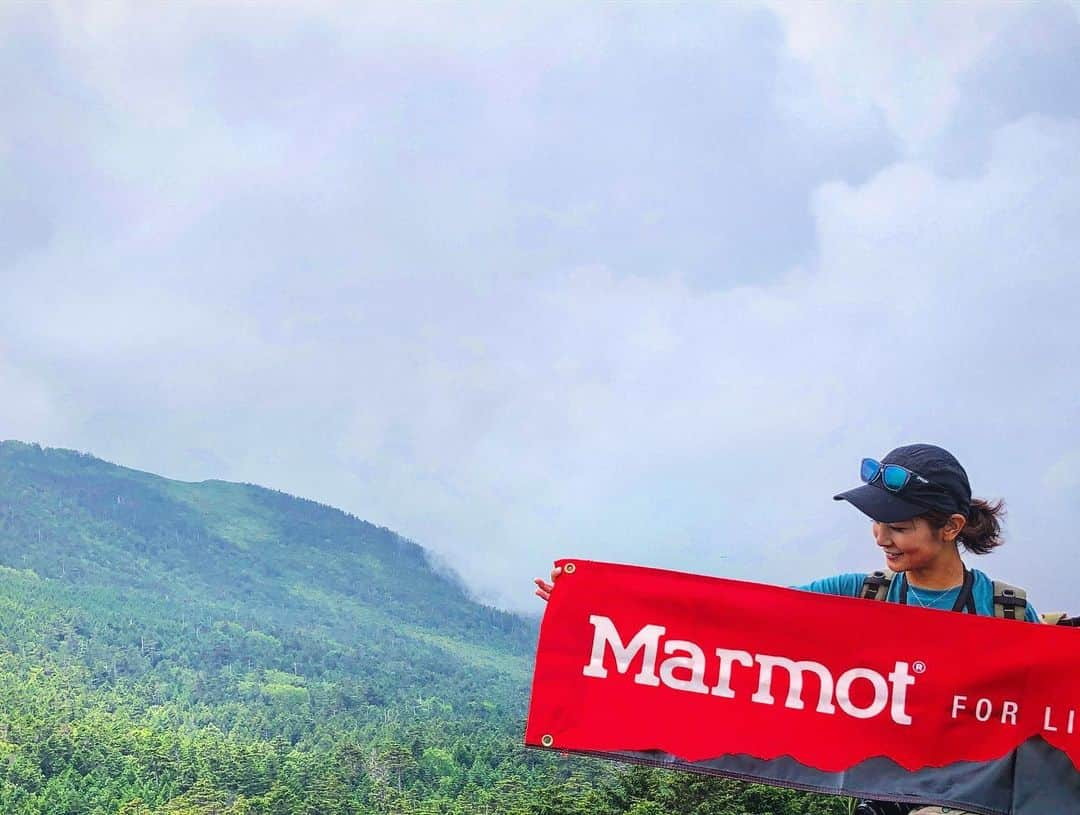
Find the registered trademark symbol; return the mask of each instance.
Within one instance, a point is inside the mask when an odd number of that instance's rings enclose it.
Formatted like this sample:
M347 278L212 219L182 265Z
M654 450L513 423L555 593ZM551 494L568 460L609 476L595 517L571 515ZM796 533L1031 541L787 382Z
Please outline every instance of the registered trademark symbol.
M913 669L915 673L920 674L924 673L926 670L926 664L922 661L916 661L913 665Z

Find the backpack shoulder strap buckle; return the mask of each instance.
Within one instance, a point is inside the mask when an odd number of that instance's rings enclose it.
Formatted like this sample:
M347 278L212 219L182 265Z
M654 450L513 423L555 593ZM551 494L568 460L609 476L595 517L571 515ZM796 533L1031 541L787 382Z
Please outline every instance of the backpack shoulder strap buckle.
M1002 581L993 580L993 594L994 616L999 618L1010 619L1025 619L1025 614L1027 603L1025 590L1006 583Z
M873 572L865 576L859 596L865 599L879 600L883 600L887 597L891 583L895 573L888 569Z

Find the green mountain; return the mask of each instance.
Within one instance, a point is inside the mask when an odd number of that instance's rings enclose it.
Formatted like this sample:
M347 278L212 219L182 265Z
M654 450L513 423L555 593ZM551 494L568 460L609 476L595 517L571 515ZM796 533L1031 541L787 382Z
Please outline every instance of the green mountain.
M365 674L373 661L386 666L400 657L399 645L406 645L410 658L422 658L400 674L392 686L364 690L375 704L413 696L447 678L473 686L481 673L486 694L494 680L505 693L520 694L536 627L522 618L472 602L459 582L431 567L421 546L333 508L252 485L210 481L195 484L176 481L113 465L77 452L0 442L0 564L43 578L51 586L76 588L81 597L97 597L104 611L131 608L129 628L142 637L163 633L117 668L118 673L141 673L162 655L203 667L248 661L314 679L332 670ZM204 645L193 654L168 652L171 646L191 638Z
M215 481L187 484L107 463L88 455L11 441L0 443L0 748L0 813L69 815L182 815L420 813L601 813L725 815L729 812L839 813L837 801L783 791L557 757L520 748L536 623L471 601L459 580L432 566L420 545L338 510L261 487Z

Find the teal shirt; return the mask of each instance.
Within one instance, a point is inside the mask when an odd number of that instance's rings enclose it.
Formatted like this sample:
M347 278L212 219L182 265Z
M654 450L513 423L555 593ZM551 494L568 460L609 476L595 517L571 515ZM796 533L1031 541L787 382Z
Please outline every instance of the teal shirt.
M856 597L860 595L866 573L847 573L816 580L797 588L817 593ZM915 606L919 605L914 596L915 591L927 607L948 611L952 609L961 587L956 587L941 591L909 588L908 605ZM993 617L993 581L987 575L976 569L971 569L974 579L972 592L977 614ZM891 582L886 601L900 603L900 594L901 582L899 574ZM1037 623L1041 621L1034 607L1028 602L1025 612L1026 621Z

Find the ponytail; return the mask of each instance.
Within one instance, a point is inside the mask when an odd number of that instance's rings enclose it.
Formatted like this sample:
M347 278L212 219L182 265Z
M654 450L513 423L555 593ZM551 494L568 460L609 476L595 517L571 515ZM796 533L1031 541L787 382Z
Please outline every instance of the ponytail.
M971 502L967 523L959 535L959 541L966 550L974 554L986 554L1004 543L1001 533L1001 520L1005 514L1005 502L1000 499L991 502L975 498Z
M974 554L987 554L1004 543L1001 530L1001 520L1005 514L1004 500L988 501L976 498L971 501L966 523L956 540L965 550ZM943 528L950 518L948 512L932 511L922 515L935 530Z

